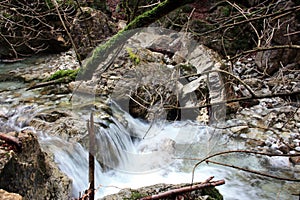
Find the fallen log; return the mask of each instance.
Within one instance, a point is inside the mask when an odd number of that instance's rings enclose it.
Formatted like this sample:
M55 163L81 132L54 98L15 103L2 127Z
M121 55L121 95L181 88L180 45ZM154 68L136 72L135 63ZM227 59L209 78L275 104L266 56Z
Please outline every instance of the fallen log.
M162 193L145 197L139 199L142 200L153 200L157 199L166 198L172 196L181 194L194 191L197 190L209 187L213 187L225 184L225 180L220 180L216 181L211 181L209 182L205 181L205 182L194 185L184 187L167 191Z

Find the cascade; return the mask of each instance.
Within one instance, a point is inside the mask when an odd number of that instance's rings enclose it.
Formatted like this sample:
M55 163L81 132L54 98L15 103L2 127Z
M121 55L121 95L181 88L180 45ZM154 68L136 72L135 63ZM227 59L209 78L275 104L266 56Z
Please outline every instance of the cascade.
M95 184L97 189L96 197L99 198L109 194L117 192L122 188L136 188L150 185L158 183L177 183L190 182L192 176L191 172L194 165L197 161L182 158L202 158L207 155L221 150L230 149L242 148L242 146L238 146L238 142L230 139L213 128L208 126L204 126L192 121L185 121L173 122L159 121L151 124L133 118L127 113L118 109L113 108L117 114L112 116L112 122L107 129L100 127L97 133L98 142L97 146L108 148L109 146L114 147L105 150L106 159L102 160L109 170L103 171L102 163L96 162ZM195 176L196 181L202 181L211 176L215 176L215 179L224 179L227 181L225 185L218 187L226 199L251 199L255 198L266 199L271 199L274 195L274 191L279 190L282 186L283 182L262 178L228 168L217 166L203 164L197 168ZM79 192L83 192L88 186L88 152L80 143L73 141L68 141L56 136L51 136L44 133L37 133L39 137L39 141L43 149L54 154L54 158L59 167L73 182L73 196L78 197ZM2 107L0 111L8 116L8 120L0 122L2 128L21 130L29 128L28 123L37 111L36 106L22 106L10 110L6 107ZM246 156L232 156L234 157L218 158L221 161L227 161L259 170L268 170L263 164L261 158ZM110 155L118 155L113 159L109 158ZM119 161L117 165L113 164L115 160ZM118 153L109 153L109 151L117 151Z

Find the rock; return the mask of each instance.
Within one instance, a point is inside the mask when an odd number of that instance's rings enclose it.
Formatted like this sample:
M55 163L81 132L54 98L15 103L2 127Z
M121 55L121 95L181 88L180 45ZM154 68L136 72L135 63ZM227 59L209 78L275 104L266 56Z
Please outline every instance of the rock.
M299 147L295 147L295 150L299 152L300 152L300 147L298 146Z
M259 70L267 75L272 75L279 70L282 66L285 67L291 64L299 66L300 62L300 51L296 49L291 49L287 48L285 49L281 49L262 51L257 53L255 60ZM288 16L284 16L281 20L283 22L278 29L274 30L274 34L270 43L278 45L286 45L290 44L299 45L300 38L299 34L294 34L287 37L286 32L287 29L292 32L297 30L299 25L299 19L295 13ZM280 4L274 8L273 12L277 12L279 10L288 9L295 5L293 1L287 1L288 3ZM279 21L275 20L270 24L270 27L275 27L278 22ZM262 39L264 40L268 38Z
M290 156L289 161L295 165L299 165L300 163L300 156L296 156L298 157L291 157Z
M96 10L90 7L81 7L78 11L73 21L70 32L75 43L77 47L78 53L80 54L81 60L88 56L87 55L91 53L94 48L106 39L111 36L117 32L117 26L112 22L109 19L104 13L99 10Z
M288 146L284 145L280 145L279 148L280 151L284 153L282 154L286 154L289 153L290 149Z
M157 184L150 186L144 187L137 189L122 189L119 193L111 195L109 195L100 199L101 200L113 200L126 199L130 199L135 200L144 197L168 191L169 190L178 188L186 186L190 186L190 184L180 184L176 185L170 184ZM217 189L213 187L208 187L210 188L206 188L194 191L189 193L189 199L200 200L204 200L208 199L213 200L222 200L223 198L222 196ZM164 198L167 199L177 199L177 196L175 197L172 196L172 198Z
M70 199L71 182L65 175L60 172L50 156L42 151L38 142L37 137L32 131L24 131L17 134L22 146L19 151L5 149L2 143L0 147L0 188L10 192L14 192L20 194L26 199Z
M235 134L240 133L247 131L249 127L247 126L238 126L230 128L230 131Z
M21 195L14 193L10 193L2 189L0 189L0 199L3 200L21 200L23 199Z

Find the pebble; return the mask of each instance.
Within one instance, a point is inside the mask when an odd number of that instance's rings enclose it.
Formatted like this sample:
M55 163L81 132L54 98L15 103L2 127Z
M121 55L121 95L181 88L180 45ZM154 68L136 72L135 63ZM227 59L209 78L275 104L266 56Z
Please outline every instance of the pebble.
M230 128L230 131L233 133L239 133L243 131L245 131L250 127L246 126L238 126Z
M281 122L276 124L272 127L279 129L283 128L283 125L285 125Z
M294 139L293 142L296 143L300 143L300 139ZM299 146L300 146L300 145L299 144Z
M241 65L242 64L239 60L238 62L237 60L236 65Z
M288 153L291 154L296 154L296 151L292 150Z
M300 147L298 146L299 147L295 147L295 150L299 152L300 152Z

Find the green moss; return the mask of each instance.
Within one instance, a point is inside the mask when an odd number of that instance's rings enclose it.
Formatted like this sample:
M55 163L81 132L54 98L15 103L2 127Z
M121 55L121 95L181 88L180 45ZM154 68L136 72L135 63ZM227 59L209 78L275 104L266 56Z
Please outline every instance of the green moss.
M67 79L71 81L75 80L77 76L79 69L75 69L77 70L59 70L57 71L47 79L45 81L59 80L63 79Z
M124 200L136 200L146 196L148 195L140 193L137 191L131 191L131 197L129 198L124 198Z
M136 65L138 65L140 63L140 59L138 55L134 53L132 49L128 47L126 49L129 55L130 60Z
M206 200L223 200L223 197L215 187L206 187L208 188L203 188L202 190L202 194L200 195L207 195L210 197Z

